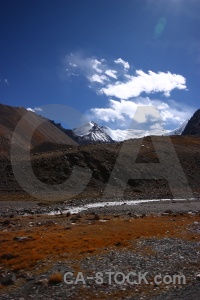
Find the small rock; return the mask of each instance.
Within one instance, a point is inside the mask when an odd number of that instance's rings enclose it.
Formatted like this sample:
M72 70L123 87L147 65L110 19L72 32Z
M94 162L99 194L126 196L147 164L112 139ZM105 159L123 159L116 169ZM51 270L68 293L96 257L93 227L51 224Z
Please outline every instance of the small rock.
M34 283L37 285L47 286L48 284L48 279L46 278L42 278L44 279L40 279Z
M10 220L6 220L1 224L4 226L5 226L9 225L11 221Z
M163 212L167 214L172 214L172 211L169 209L168 209Z
M0 257L3 259L9 260L16 257L15 255L8 253L9 254L4 254Z
M67 226L63 229L68 230L72 229L71 228L70 226Z
M16 280L16 275L13 273L6 273L8 274L0 275L0 281L2 285L8 285L13 284Z
M31 281L35 280L35 277L33 276L28 276L26 279L26 281Z
M100 218L100 216L99 215L95 213L94 216L94 220L99 220Z
M138 214L133 214L132 216L136 219L140 217Z
M12 239L20 242L25 241L32 239L31 237L23 236L21 237L15 237Z
M196 276L196 280L200 281L200 274L197 274Z

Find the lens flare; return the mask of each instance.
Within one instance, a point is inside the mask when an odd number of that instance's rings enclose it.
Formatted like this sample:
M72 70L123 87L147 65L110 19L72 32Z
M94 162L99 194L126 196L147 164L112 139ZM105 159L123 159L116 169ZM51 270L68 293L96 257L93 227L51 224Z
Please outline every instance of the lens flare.
M154 32L154 38L157 39L161 36L166 26L167 22L166 18L163 17L159 19L156 25Z

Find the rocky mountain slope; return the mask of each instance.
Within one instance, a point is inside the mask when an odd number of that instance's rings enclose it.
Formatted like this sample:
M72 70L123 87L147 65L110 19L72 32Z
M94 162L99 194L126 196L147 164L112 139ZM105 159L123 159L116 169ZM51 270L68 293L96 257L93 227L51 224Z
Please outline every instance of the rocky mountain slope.
M13 142L23 149L31 149L32 154L31 161L34 173L39 180L47 185L40 190L45 194L45 189L49 186L55 186L55 191L57 185L61 184L73 174L76 167L80 167L84 170L91 172L91 177L85 189L79 197L85 197L93 198L102 196L109 180L116 162L123 148L123 161L115 172L113 181L111 183L113 189L112 196L116 197L121 193L123 182L129 173L131 168L131 164L134 163L136 156L136 163L159 163L159 158L156 153L150 136L143 139L134 139L122 142L115 142L104 132L105 128L99 127L95 122L90 122L85 126L79 127L73 131L67 130L74 137L79 137L85 144L93 138L93 144L87 145L79 145L68 136L62 126L39 116L22 108L15 108L1 105L0 110L1 114L0 125L0 195L11 195L15 196L21 194L26 194L24 190L16 180L11 163L9 154L12 135L13 130L23 116L27 116L23 121L22 127L19 133L20 139ZM174 146L179 160L190 185L193 191L196 195L200 195L200 150L200 141L199 137L185 136L175 136L170 137ZM145 180L140 179L134 180L130 179L127 183L124 193L126 197L137 198L141 198L170 197L171 194L168 182L162 178L157 178ZM166 136L156 136L158 148L157 152L165 152L170 166L171 158L170 153L166 153ZM21 150L18 154L18 168L26 175L25 160ZM34 128L39 122L43 122L36 130L33 136L31 146L29 144L29 137ZM38 191L37 186L34 186L32 180L27 177L27 185ZM84 181L84 174L83 177L77 178L72 184ZM171 166L169 171L173 177L175 165ZM64 191L61 197L65 198L68 196ZM138 143L142 144L141 149L138 150Z
M16 126L22 117L27 116L23 120L24 123L19 134L18 141L15 141L19 147L26 149L30 148L32 152L44 152L50 150L55 150L59 148L63 148L67 145L74 145L78 144L80 145L100 143L107 143L120 142L126 140L137 138L141 138L152 134L149 130L144 133L144 130L125 129L124 130L118 129L114 130L105 126L99 126L96 122L91 121L72 130L63 128L61 124L38 115L21 107L13 107L0 104L0 153L8 153L10 148L12 134ZM180 127L167 133L163 133L163 135L181 135L184 130L183 135L191 134L189 135L199 135L196 132L200 118L198 111L197 111L189 122L185 121ZM35 128L36 129L33 135L30 146L29 138ZM35 127L37 123L42 123L39 127ZM153 135L159 135L160 133L154 132Z
M13 139L13 143L20 149L31 149L41 147L43 147L44 150L51 149L51 147L55 148L57 144L65 146L66 145L77 145L77 143L58 128L49 120L42 117L36 114L21 107L13 107L5 105L0 104L0 155L7 154L9 153L14 130L16 129L16 126L21 124L17 131L17 139ZM33 132L33 135L30 144L29 140ZM38 123L40 125L37 127Z
M198 109L191 118L188 122L182 133L182 135L187 135L198 136L199 138L200 134L200 109Z
M150 136L140 140L131 140L121 143L85 145L81 146L68 146L68 148L35 154L31 156L31 162L34 173L39 180L47 185L40 192L44 194L49 185L57 189L57 185L64 183L73 174L76 167L80 167L85 172L91 171L91 177L84 190L75 198L80 199L95 199L102 196L109 181L113 169L122 149L123 161L119 165L112 177L111 185L112 189L110 196L115 200L120 195L123 188L123 182L129 175L130 179L127 183L124 193L125 198L138 199L146 198L148 199L160 197L165 198L171 197L171 192L169 186L168 181L162 178L142 179L145 173L141 173L138 179L131 179L130 172L134 167L134 158L136 155L136 163L145 163L148 169L148 163L159 163L159 158L156 153ZM179 160L191 188L195 196L200 194L200 139L197 137L175 136L171 138ZM0 192L1 196L6 195L16 197L23 194L28 200L28 196L19 185L14 176L9 158L5 157L0 157ZM172 178L175 171L175 164L171 164L172 159L166 148L165 136L156 137L157 153L164 152L169 162L168 172ZM27 179L27 186L30 186L33 190L38 191L38 187L27 177L26 170L24 166L23 157L19 157L18 167ZM72 183L72 187L84 181L84 174ZM64 199L68 198L68 192L64 191L59 195ZM138 143L142 145L137 156L138 148Z

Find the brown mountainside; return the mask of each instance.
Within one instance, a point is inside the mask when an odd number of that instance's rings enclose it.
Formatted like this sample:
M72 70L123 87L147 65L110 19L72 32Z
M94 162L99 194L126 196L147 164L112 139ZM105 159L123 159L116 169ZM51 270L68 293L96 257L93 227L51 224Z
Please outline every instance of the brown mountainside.
M68 145L78 145L72 139L53 124L49 120L42 117L36 114L21 107L13 107L5 105L0 104L0 154L4 155L9 153L12 136L14 131L19 123L19 121L21 125L17 133L17 138L12 141L20 148L27 149L33 149L34 147L38 147L42 145L45 150L49 149L53 143L55 149L55 144ZM29 142L29 139L33 132L31 143L31 146ZM38 128L36 124L40 124Z

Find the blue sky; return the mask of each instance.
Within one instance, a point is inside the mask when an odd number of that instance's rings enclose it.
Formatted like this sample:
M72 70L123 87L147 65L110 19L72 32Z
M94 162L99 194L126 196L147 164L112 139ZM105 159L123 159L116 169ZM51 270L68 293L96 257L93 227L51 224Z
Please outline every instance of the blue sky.
M149 125L149 118L153 121L152 128L158 128L173 129L190 117L195 110L199 108L200 70L200 0L63 0L52 1L24 0L13 1L7 0L1 0L0 21L0 103L34 109L41 106L52 104L60 104L70 106L82 112L83 118L75 120L78 125L90 119L115 129L128 127L138 105L154 105L158 110L162 120L151 112L149 116L137 120L139 126ZM39 113L45 115L45 109ZM65 122L67 124L67 116Z

